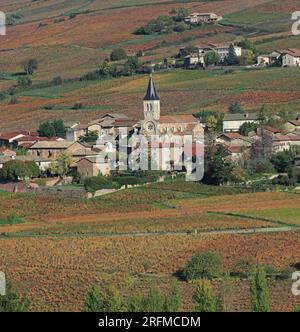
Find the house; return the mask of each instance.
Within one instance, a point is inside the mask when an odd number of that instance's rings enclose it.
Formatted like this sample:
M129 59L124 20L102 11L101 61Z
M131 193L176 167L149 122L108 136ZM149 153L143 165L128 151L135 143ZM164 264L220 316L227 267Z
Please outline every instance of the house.
M230 50L230 44L217 45L213 45L212 43L212 50L217 53L218 53L222 61L227 57L228 57ZM242 47L234 45L233 44L235 55L239 57L242 55Z
M247 146L242 146L231 144L226 144L224 145L223 145L228 155L227 158L230 162L234 163L241 164L250 157L251 151L251 145Z
M299 168L300 168L300 155L299 155L295 157L295 166Z
M29 134L27 131L21 131L17 132L12 132L4 133L0 135L0 147L15 148L17 147L16 140Z
M184 67L188 69L192 69L200 67L205 67L205 54L200 52L195 53L195 52L184 57Z
M291 147L296 146L300 146L300 136L290 135L282 135L278 136L274 136L272 139L273 142L272 147L273 153L276 153L285 151L290 150Z
M1 135L0 136L0 146L9 148L13 149L22 148L27 148L33 144L38 141L42 141L49 140L49 139L45 137L41 137L35 132L19 131L21 132L15 132L5 133Z
M10 161L14 160L26 162L24 161L34 161L42 172L43 172L47 171L51 163L51 161L50 159L38 157L30 156L26 155L28 156L0 156L0 169L3 168L4 164Z
M295 131L300 130L300 120L292 120L288 121L288 122L284 124L284 128L285 132L290 133L291 133Z
M213 13L202 13L194 12L189 15L184 19L185 23L192 24L196 24L203 23L212 24L222 19L223 18Z
M253 112L251 113L245 113L229 114L229 113L224 116L223 123L223 131L226 132L238 132L241 126L246 123L259 123L259 116L257 113Z
M271 136L278 135L282 134L282 130L278 129L268 125L263 125L256 129L257 135L261 136L265 134Z
M273 64L277 62L276 61L280 60L282 56L282 51L274 51L269 54L263 54L258 56L257 59L257 64L261 66L265 65L268 66Z
M37 142L31 146L30 146L28 150L28 154L35 157L50 158L55 159L62 153L68 153L73 156L77 156L76 155L78 151L82 151L84 150L86 154L90 152L92 148L87 148L82 144L78 142L67 141L65 140L63 141L41 141Z
M87 124L82 124L78 122L71 124L65 124L66 128L66 140L71 141L78 141L82 135L83 136L84 136L87 130Z
M90 157L85 157L79 160L76 164L77 168L77 172L81 177L82 178L90 177L99 175L99 173L107 177L110 173L111 167L110 169L110 165L107 160L101 161L99 157L97 156L88 156Z
M238 133L223 133L216 138L216 143L225 144L223 145L229 144L233 146L241 146L239 147L246 146L251 146L251 140L249 137L245 137L241 135Z
M292 48L294 49L288 49L283 51L282 58L282 66L285 67L300 67L300 49L296 49Z

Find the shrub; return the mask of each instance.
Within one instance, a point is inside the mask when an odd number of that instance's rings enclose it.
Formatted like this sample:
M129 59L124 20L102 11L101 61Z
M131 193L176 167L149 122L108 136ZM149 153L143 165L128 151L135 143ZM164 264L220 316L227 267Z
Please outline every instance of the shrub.
M117 61L122 60L127 58L127 55L125 50L121 48L116 48L118 49L113 50L110 56L110 60L113 61Z
M0 312L28 312L29 302L30 301L22 299L16 294L12 291L10 284L8 284L6 291L6 295L2 296L0 296Z
M242 277L247 277L251 271L255 266L255 260L251 259L240 259L235 265L232 275L234 275Z
M33 161L27 161L11 160L4 164L3 168L2 168L0 173L0 177L6 180L16 181L20 179L32 178L37 177L40 175L40 170L36 163Z
M188 280L193 280L201 278L213 279L214 278L220 276L221 272L221 261L218 255L212 252L205 252L198 254L194 255L186 265L183 270L183 276Z
M89 177L84 180L84 184L85 190L91 193L93 193L97 191L97 190L106 189L116 189L117 187L117 185L113 182L108 179L108 178L101 175L93 177Z
M114 287L110 286L105 289L106 290L101 291L97 286L93 285L90 290L86 296L84 304L84 312L119 312L121 309L121 301L119 293Z

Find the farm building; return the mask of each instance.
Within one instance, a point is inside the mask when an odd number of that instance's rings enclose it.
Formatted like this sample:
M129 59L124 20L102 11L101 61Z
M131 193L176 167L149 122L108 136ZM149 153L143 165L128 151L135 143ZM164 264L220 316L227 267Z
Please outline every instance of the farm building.
M241 126L246 123L259 123L259 116L257 113L253 112L254 113L245 113L231 114L227 114L224 116L223 123L223 131L226 132L238 132Z
M202 13L194 12L189 15L184 19L185 23L192 24L206 23L211 24L216 22L222 19L223 18L213 13Z

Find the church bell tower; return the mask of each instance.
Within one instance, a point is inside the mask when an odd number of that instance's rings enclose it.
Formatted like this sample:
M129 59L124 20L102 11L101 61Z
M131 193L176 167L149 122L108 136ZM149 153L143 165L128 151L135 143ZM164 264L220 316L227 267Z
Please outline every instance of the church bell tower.
M144 110L144 120L147 121L159 121L160 117L160 99L157 93L154 82L152 74L151 75L149 81L149 82L146 95L143 102Z

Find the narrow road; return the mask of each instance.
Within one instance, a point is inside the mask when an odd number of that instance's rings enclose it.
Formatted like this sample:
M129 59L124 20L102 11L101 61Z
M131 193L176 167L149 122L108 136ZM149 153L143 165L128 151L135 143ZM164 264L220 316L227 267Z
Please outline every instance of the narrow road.
M264 228L259 228L237 229L214 230L202 231L193 230L189 231L156 231L129 233L124 232L124 233L119 232L109 233L78 234L74 233L70 234L24 234L1 234L0 239L11 238L85 238L100 237L104 238L123 237L134 237L155 236L178 235L202 236L213 235L220 235L243 234L249 234L272 233L277 233L288 232L300 229L299 227L266 227Z

